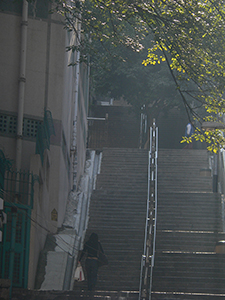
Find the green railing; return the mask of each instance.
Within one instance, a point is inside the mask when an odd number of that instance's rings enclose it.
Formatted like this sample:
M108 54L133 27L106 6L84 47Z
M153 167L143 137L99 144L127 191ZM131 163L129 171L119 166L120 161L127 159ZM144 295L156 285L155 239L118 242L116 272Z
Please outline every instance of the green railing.
M7 222L2 227L3 235L2 241L0 244L0 274L1 278L11 278L12 286L17 287L26 288L28 281L29 251L31 218L31 212L33 205L33 187L34 181L32 173L28 171L14 171L6 170L4 173L4 185L2 190L1 188L1 195L4 201L4 211L7 217Z
M4 178L4 182L3 199L6 203L17 204L22 207L24 207L32 209L33 207L33 175L31 172L27 171L11 171L7 170L5 173Z

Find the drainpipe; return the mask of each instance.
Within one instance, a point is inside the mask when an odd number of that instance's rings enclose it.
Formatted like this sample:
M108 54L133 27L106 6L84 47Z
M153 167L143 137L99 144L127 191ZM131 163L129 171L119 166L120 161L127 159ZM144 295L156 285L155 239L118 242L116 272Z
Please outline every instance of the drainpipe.
M80 65L80 51L77 51L76 60L76 66L74 94L74 108L73 129L72 149L73 157L73 191L76 192L77 186L77 177L76 179L77 171L77 125L78 103L78 91L79 87ZM75 255L75 249L79 249L79 244L80 239L76 236L75 239L72 254L68 253L67 262L63 286L63 290L70 290L70 286L73 267ZM81 43L80 42L81 34L81 16L80 13L77 19L77 44ZM79 237L79 232L78 235Z
M74 110L73 129L73 139L72 143L73 161L73 191L76 191L77 185L77 177L76 179L77 171L77 153L76 155L77 149L77 124L78 104L78 92L79 86L80 66L80 51L78 51L76 57L76 70L75 87L74 94L75 92L74 99ZM78 44L80 43L81 33L81 20L80 22L81 17L79 14L77 21L77 27L78 25L77 32L78 37L77 35Z
M17 128L16 145L16 169L19 170L21 169L22 148L23 128L23 117L24 109L25 89L25 85L26 79L25 75L26 67L26 62L27 40L28 18L28 2L25 0L23 0L22 20L21 25L21 43L20 64L19 86L18 103Z

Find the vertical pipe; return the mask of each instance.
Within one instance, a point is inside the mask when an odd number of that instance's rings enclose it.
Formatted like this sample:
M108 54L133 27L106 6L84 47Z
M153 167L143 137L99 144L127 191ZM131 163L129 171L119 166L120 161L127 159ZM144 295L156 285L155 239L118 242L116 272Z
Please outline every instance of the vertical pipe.
M21 25L21 43L20 64L19 84L18 103L17 128L16 147L16 166L17 170L21 169L22 147L23 125L24 100L25 96L25 91L26 75L25 70L26 72L26 61L27 43L27 39L28 17L28 2L25 0L23 0L22 20Z
M46 111L48 107L48 101L49 83L49 77L50 59L50 51L51 33L51 14L48 14L47 27L47 39L46 43L47 47L46 52L46 59L45 76L45 86L44 103L44 107ZM48 6L49 10L51 9L51 5L50 0Z
M77 171L76 153L77 141L77 125L78 103L78 91L79 87L80 67L80 51L77 51L76 60L75 86L74 89L74 106L73 127L72 149L73 153L73 191L76 191L77 185L76 179ZM75 249L79 249L80 241L80 237L78 232L78 236L75 237L74 247L72 253L72 255L68 252L65 274L63 285L63 290L69 290L70 288L70 284L72 273L75 255ZM81 34L81 16L79 13L79 15L76 21L77 21L77 44L81 43L80 42Z
M73 129L73 139L72 143L73 155L73 190L76 191L77 184L76 179L77 172L76 168L77 168L76 158L77 134L77 124L78 104L78 91L79 87L80 67L80 51L77 52L76 61L76 72L75 85L74 106L74 110ZM77 21L77 26L78 38L77 36L78 44L79 44L81 36L81 23L80 19L81 17L79 14Z

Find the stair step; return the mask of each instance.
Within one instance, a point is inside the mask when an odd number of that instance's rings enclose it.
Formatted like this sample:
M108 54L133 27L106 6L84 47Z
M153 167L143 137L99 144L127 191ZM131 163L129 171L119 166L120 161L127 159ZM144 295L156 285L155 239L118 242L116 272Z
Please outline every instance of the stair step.
M223 255L213 254L208 254L174 253L166 254L156 252L156 255L154 272L153 277L153 288L155 292L157 290L170 292L173 291L191 292L203 292L210 291L212 292L225 291L223 283L225 279L225 258ZM163 281L163 285L159 283Z
M198 232L163 232L157 231L156 246L156 252L167 251L182 251L205 252L214 252L216 244L219 240L224 239L224 235L214 234L216 233Z
M89 222L86 237L92 232L96 232L99 236L105 252L109 260L109 265L99 271L98 287L102 289L112 288L116 290L138 290L139 286L140 269L143 250L143 246L147 200L147 166L148 160L147 155L147 151L136 149L103 149L101 172L97 177L96 188L91 197Z
M223 292L223 272L218 272L225 264L223 257L214 253L215 247L218 240L225 236L217 233L221 231L220 200L212 191L212 176L203 176L202 170L209 170L209 160L207 151L203 150L190 151L176 150L158 150L158 208L155 264L153 274L153 298L162 293L183 292L208 292L216 293L215 282L217 277L216 287L218 291ZM148 155L146 151L139 154L146 156L143 160L137 157L139 153L138 149L121 149L104 149L101 170L97 178L96 189L93 193L90 208L90 220L87 235L94 231L99 234L101 242L110 262L104 269L100 269L98 287L105 289L112 285L114 290L129 289L138 290L140 265L143 251L143 247L147 198L147 160Z
M58 300L77 300L81 299L86 300L94 299L96 298L100 300L116 300L120 299L129 300L138 300L138 291L119 291L108 289L107 291L97 290L93 292L86 291L86 281L83 282L74 282L74 291L43 291L26 289L13 289L12 295L12 299L17 300L47 300L51 299Z

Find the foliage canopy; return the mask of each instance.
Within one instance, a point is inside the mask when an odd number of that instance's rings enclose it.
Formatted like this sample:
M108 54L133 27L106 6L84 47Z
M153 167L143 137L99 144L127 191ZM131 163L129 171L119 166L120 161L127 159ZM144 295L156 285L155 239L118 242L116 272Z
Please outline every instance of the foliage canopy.
M166 64L174 81L177 90L185 106L189 119L193 118L201 124L204 120L211 121L219 121L225 111L224 91L225 81L225 7L223 1L219 0L145 0L93 0L71 1L69 5L67 0L56 0L56 9L65 16L67 29L76 31L75 19L80 19L84 38L78 47L70 44L69 50L82 50L85 55L92 53L96 54L100 53L95 46L100 44L107 53L112 53L112 49L119 49L121 44L138 52L142 51L144 41L148 40L149 47L147 56L143 61L143 66ZM206 141L209 146L208 149L215 152L225 144L225 139L219 130L208 132L203 131L197 127L193 138L197 140Z

